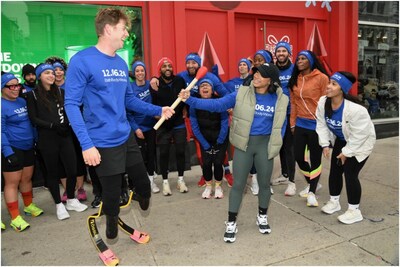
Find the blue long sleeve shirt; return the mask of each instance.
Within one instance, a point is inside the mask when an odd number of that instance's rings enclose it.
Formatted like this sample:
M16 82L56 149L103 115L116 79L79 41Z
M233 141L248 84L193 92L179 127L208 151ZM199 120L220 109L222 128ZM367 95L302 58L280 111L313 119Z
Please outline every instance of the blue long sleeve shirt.
M29 119L26 102L25 99L18 97L15 101L11 101L1 98L1 147L3 155L7 157L15 153L11 147L15 147L22 150L28 150L33 148L34 142L34 134L33 127Z
M209 79L213 82L213 86L214 90L218 93L219 96L223 96L229 93L229 92L221 81L215 74L208 72L207 72L205 76L202 78L206 78ZM184 70L176 75L182 77L185 81L187 86L190 84L195 77L189 76L188 70ZM199 96L198 85L198 81L194 87L193 87L191 91L191 95L194 95Z
M129 81L128 68L125 62L119 55L109 56L100 52L97 48L93 46L79 52L72 57L70 61L66 76L65 97L65 108L72 127L81 145L83 151L95 146L104 148L111 147L115 147L124 143L128 138L131 131L131 127L127 119L126 110L127 109L146 114L150 116L160 116L162 113L162 108L142 101L135 97L134 93ZM82 105L82 114L80 109Z

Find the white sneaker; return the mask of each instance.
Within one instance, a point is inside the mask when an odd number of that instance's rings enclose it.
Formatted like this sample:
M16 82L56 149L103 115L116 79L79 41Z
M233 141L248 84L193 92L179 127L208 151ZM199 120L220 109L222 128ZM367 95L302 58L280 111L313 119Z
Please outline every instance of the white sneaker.
M306 198L308 194L310 186L309 183L303 190L299 192L299 196L302 197ZM322 186L319 182L316 189L316 192L320 190L322 187Z
M205 199L209 199L211 197L212 189L212 185L207 185L205 188L204 192L202 194L202 198Z
M185 193L188 192L188 189L184 181L185 180L178 180L177 184L177 188L181 193Z
M251 188L250 186L251 191L253 194L254 195L258 195L259 191L259 188L257 178L257 174L253 174L252 177Z
M164 180L163 183L163 194L164 196L168 196L172 195L172 194L169 184L168 180Z
M272 196L274 193L274 191L272 187L270 187L270 192Z
M222 187L220 186L215 186L214 198L217 199L222 199L224 197Z
M338 215L338 220L343 223L346 224L352 224L363 220L363 217L360 210L359 209L353 210L348 209L345 213L339 216Z
M307 198L307 206L312 207L316 207L318 206L318 202L314 193L310 192L309 191Z
M290 179L286 177L281 174L279 177L272 179L271 184L273 185L288 184L289 180Z
M154 182L155 181L151 182L151 188L153 193L159 193L160 191L160 190L156 183Z
M57 218L60 220L62 220L70 218L70 216L63 203L62 202L58 204L56 204L56 210Z
M267 215L262 215L258 214L257 216L256 223L259 227L259 229L260 233L264 234L268 234L271 233L271 229L268 223L267 219Z
M154 181L154 177L155 179L154 175L152 176L149 175L148 177L149 177L151 188L153 193L157 193L161 191L160 190L156 183Z
M330 200L321 208L322 212L323 212L327 214L332 214L337 211L340 211L341 209L341 207L339 201L336 201Z
M289 181L288 184L287 188L286 189L284 194L286 195L284 196L294 196L296 193L296 187L295 183Z
M66 205L66 209L69 210L74 210L78 212L82 212L86 210L88 207L87 205L80 203L78 199L74 198L75 199L67 199Z
M236 234L238 231L237 225L236 222L232 221L233 222L225 222L226 226L226 230L224 234L224 240L225 242L229 242L231 243L235 242L236 238Z

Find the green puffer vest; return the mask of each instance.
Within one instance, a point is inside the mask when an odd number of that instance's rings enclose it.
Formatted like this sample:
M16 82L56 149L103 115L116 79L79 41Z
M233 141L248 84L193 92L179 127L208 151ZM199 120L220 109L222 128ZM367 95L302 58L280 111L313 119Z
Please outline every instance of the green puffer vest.
M231 124L229 138L230 142L234 147L246 152L249 139L250 131L254 117L256 101L255 93L255 89L252 81L250 86L241 86L238 91ZM276 102L272 130L268 146L268 158L271 159L278 155L283 142L281 131L286 118L287 110L289 99L283 92L281 87L278 87L276 93L278 97Z

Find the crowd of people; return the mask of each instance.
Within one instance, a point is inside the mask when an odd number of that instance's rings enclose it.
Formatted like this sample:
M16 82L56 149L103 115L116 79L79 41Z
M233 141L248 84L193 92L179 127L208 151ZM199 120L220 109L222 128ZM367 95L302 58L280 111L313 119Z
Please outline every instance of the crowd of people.
M217 74L209 72L199 80L191 91L184 90L193 80L202 63L199 54L191 52L185 57L186 69L176 74L173 61L167 57L162 57L157 64L158 75L150 80L144 61L134 61L129 69L124 60L115 53L128 35L129 19L121 9L106 8L99 11L95 20L98 41L96 45L79 52L72 57L68 65L60 57L49 57L35 67L28 64L22 68L23 85L12 73L1 73L2 174L4 178L4 199L11 218L11 227L19 232L28 228L29 224L20 214L18 204L18 192L22 194L25 215L39 216L45 212L32 201L32 176L35 167L43 169L46 184L55 204L57 219L62 220L69 218L69 211L83 212L89 207L82 202L87 198L83 186L84 176L89 175L93 186L93 209L102 203L106 221L106 237L113 240L118 234L119 205L126 201L129 190L134 191L134 198L143 210L147 210L152 193L162 192L164 196L171 196L173 191L169 184L169 160L171 145L175 146L175 158L178 175L177 190L182 193L190 191L184 180L187 141L192 137L196 144L198 157L202 170L199 186L204 186L202 199L221 199L225 196L222 184L223 176L231 187L224 242L235 242L238 229L236 223L245 187L249 184L253 194L259 198L255 221L261 234L268 234L272 232L268 220L268 209L273 185L286 184L285 196L296 196L295 163L308 184L299 194L310 208L319 206L316 193L321 187L319 180L322 170L321 161L322 155L330 159L329 187L330 199L322 208L322 212L330 214L341 210L339 199L345 178L349 209L337 218L341 223L350 224L363 220L360 208L361 186L358 176L374 147L375 131L368 112L349 92L356 80L353 74L341 70L329 76L312 51L302 49L291 63L292 47L288 42L277 43L273 56L269 51L257 50L253 57L241 58L238 62L238 76L224 83ZM273 159L279 155L282 175L272 179ZM158 168L162 177L162 191L158 186L155 179ZM184 100L174 110L170 107L178 96ZM156 131L152 127L162 117L167 119ZM231 173L228 160L229 154L233 156ZM60 182L65 189L60 193ZM156 155L157 147L159 151L159 161Z

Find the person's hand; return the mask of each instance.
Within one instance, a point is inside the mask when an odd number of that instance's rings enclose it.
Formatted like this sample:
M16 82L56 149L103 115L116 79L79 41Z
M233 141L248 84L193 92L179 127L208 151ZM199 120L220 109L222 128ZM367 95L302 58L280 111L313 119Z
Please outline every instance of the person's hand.
M182 99L183 102L190 97L190 91L189 91L182 89L178 96L178 97Z
M96 147L92 147L88 149L83 151L82 152L83 157L85 164L86 164L90 166L96 166L100 164L101 160L101 156L99 152Z
M211 145L208 149L205 149L205 153L212 155L213 153L213 149Z
M344 165L347 158L346 156L341 153L336 157L339 161L340 160L342 167Z
M136 136L140 139L145 139L145 138L141 129L137 129L135 132Z
M157 78L153 77L150 81L150 85L153 90L158 91L159 84L159 80Z
M174 109L170 108L172 107L166 106L164 107L162 107L162 116L164 116L166 120L170 119L175 113Z
M7 157L6 158L7 161L11 167L17 167L19 164L19 160L15 153L13 154L12 154Z
M219 143L215 144L213 147L213 151L215 155L216 154L220 151L221 147L221 144L217 144Z
M323 154L326 159L328 159L330 155L330 148L328 147L324 147L323 150Z

